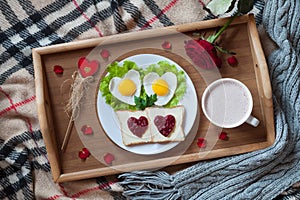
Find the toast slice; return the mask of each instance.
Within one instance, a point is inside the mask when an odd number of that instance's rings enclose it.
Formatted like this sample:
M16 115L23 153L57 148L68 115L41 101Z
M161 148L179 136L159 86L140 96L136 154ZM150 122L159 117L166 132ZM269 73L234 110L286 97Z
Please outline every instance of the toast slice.
M184 115L184 107L182 106L175 106L177 107L168 108L154 107L150 107L146 109L149 119L152 138L152 142L158 142L156 143L165 142L170 142L183 141L185 140L185 136L182 125L183 125Z
M124 110L120 111L116 111L117 116L119 121L123 144L127 146L135 145L139 144L143 144L147 143L152 142L152 138L150 128L150 124L146 111L135 111Z

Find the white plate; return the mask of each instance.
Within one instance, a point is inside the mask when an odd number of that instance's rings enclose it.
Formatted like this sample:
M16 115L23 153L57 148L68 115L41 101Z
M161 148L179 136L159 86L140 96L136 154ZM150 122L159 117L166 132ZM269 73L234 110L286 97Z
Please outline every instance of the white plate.
M116 115L113 109L109 105L104 102L106 101L99 90L97 100L97 110L100 122L103 128L107 135L115 144L124 149L133 153L144 155L149 155L161 153L171 149L176 146L180 142L173 142L162 144L158 143L150 144L144 144L132 146L125 146L122 141L121 132L119 128L120 126ZM179 104L184 106L185 110L185 116L183 124L183 129L186 136L187 136L192 128L197 115L198 103L196 92L193 84L190 78L187 74L178 64L171 60L165 57L159 55L151 54L139 54L127 58L121 61L120 64L121 66L125 60L129 60L134 62L140 67L146 67L151 64L155 64L160 61L167 61L171 64L176 66L178 70L181 70L185 72L187 87L186 93L182 99Z

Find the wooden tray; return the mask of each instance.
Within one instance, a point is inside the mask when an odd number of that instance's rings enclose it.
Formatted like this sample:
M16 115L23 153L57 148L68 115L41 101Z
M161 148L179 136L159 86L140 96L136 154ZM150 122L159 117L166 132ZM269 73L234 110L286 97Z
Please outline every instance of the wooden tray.
M217 140L220 129L210 124L203 114L200 104L202 94L208 83L218 78L215 73L209 70L200 70L194 66L184 53L184 39L199 38L199 33L207 35L214 32L216 28L223 25L228 19L218 19L138 32L128 33L105 37L33 49L33 54L38 111L41 129L47 150L54 181L59 182L90 178L105 175L115 174L127 171L158 168L180 164L244 153L268 147L273 144L275 138L273 112L272 94L267 66L258 35L253 15L247 15L236 18L234 21L221 37L219 41L223 47L237 53L239 63L237 67L232 67L227 64L225 54L220 54L224 64L218 71L219 77L229 77L238 79L248 86L253 96L254 102L253 115L262 121L256 129L246 124L232 129L224 129L228 134L229 140ZM124 150L115 145L107 136L98 119L96 108L96 102L100 78L105 74L105 67L114 60L119 61L129 56L148 53L163 55L179 64L187 73L192 80L196 90L199 104L197 117L193 128L186 141L167 152L156 155L139 155ZM69 83L73 73L77 70L78 59L83 56L88 56L99 61L101 66L93 84L85 97L84 118L80 123L93 125L94 134L83 141L80 131L74 126L65 151L60 151L69 120L68 115L64 112L65 104L69 94L62 89ZM78 158L78 152L84 145L92 148L92 155L84 161ZM103 160L104 153L111 153L116 157L111 166L106 164ZM102 59L99 54L101 49L110 49L111 55L108 60ZM63 76L57 76L53 71L53 65L61 65L64 69ZM201 150L197 145L197 140L200 136L207 140L207 147ZM166 40L171 42L172 50L164 50L160 45Z

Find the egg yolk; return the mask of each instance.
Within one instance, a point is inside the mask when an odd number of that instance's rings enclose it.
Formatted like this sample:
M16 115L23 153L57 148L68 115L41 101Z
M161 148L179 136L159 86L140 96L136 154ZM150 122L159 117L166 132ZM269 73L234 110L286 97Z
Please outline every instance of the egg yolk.
M126 96L131 96L135 93L136 89L136 85L135 84L132 80L128 79L124 79L119 83L118 90L119 91L121 95Z
M165 80L161 79L159 79L155 80L152 84L152 88L153 92L159 96L164 96L168 94L169 92L169 88L168 84Z

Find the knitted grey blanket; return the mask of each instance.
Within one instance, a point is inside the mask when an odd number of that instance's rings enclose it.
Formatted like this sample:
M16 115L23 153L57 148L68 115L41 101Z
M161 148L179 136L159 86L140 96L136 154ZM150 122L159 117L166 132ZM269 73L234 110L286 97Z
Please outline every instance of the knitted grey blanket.
M187 169L172 175L162 171L156 172L143 171L127 173L120 176L124 179L122 185L126 186L127 189L124 194L133 199L177 199L180 197L187 199L271 199L275 197L282 191L294 183L300 180L300 98L299 94L300 78L299 72L300 68L300 2L297 0L280 0L276 1L267 1L265 7L263 18L263 24L272 40L279 46L268 58L268 63L273 93L276 139L275 143L271 147L261 150L241 155L219 159L212 161L201 162Z

